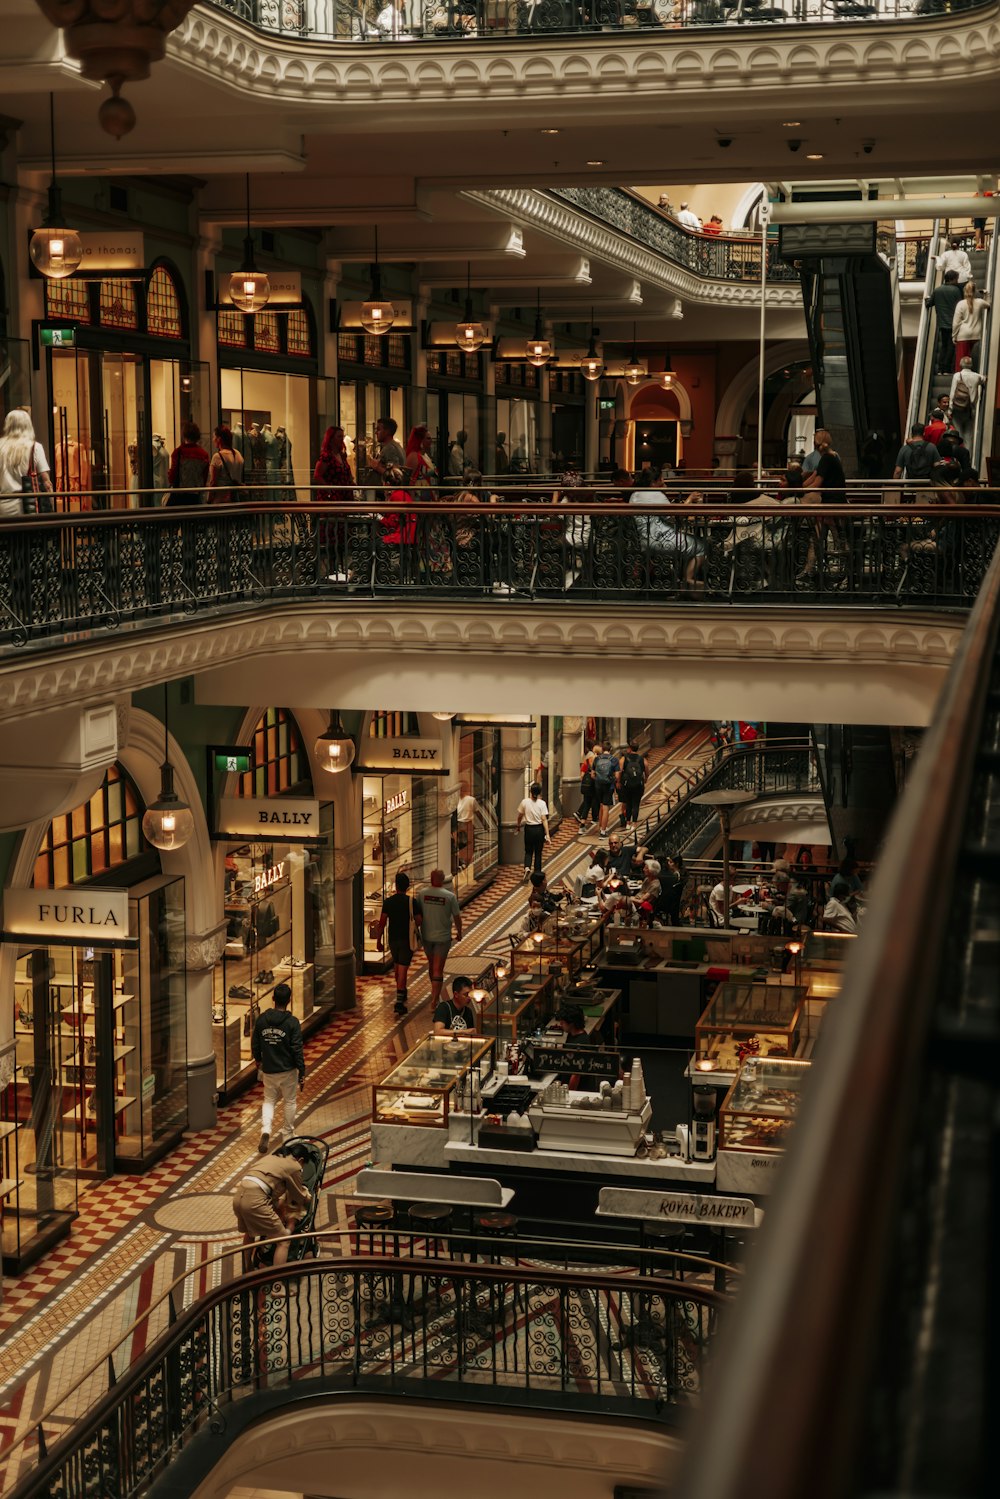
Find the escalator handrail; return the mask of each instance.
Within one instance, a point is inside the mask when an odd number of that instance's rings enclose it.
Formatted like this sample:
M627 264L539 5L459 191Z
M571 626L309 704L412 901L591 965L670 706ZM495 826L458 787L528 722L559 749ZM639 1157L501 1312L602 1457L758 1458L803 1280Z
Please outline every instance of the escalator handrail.
M987 410L992 424L995 404L996 372L996 361L990 359L995 341L993 332L994 314L994 300L997 284L999 225L994 221L991 236L986 275L986 292L990 302L983 320L983 335L981 340L978 364L979 369L986 377L985 387L981 387L973 425L973 443L970 456L974 470L978 471L981 464L986 435ZM995 367L991 372L991 361Z
M940 235L940 219L933 222L930 241L935 251L928 256L917 341L906 421L906 427L903 437L905 441L916 422L925 418L928 408L930 374L934 361L930 356L936 347L937 339L936 313L933 307L927 307L926 303L936 287L937 273L937 251ZM932 324L934 328L933 342L930 333Z
M873 884L869 915L845 968L842 994L831 1019L760 1239L754 1245L743 1294L716 1352L712 1395L696 1420L677 1491L689 1499L743 1499L752 1472L753 1491L777 1499L830 1499L851 1491L850 1466L866 1399L879 1304L888 1275L893 1227L900 1207L895 1197L921 1103L920 1083L948 922L947 899L957 865L1000 629L1000 549L990 565L913 776L901 800Z

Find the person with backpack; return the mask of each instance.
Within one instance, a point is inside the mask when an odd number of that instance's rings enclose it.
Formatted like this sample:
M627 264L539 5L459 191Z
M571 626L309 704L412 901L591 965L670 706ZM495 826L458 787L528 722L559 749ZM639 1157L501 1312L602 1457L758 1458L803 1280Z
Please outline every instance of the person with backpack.
M950 411L953 424L966 444L972 432L981 388L985 382L985 376L974 371L972 359L966 355L961 361L960 366L953 377L950 392Z
M928 479L939 457L937 448L934 443L924 439L924 423L917 422L912 425L910 437L905 441L898 454L893 475L894 479L904 478L910 482L923 482Z
M290 1013L291 989L287 983L278 983L272 993L273 1008L259 1015L252 1032L251 1052L264 1086L262 1113L262 1131L258 1146L259 1154L265 1154L268 1150L273 1130L273 1122L276 1104L282 1100L284 1133L287 1139L294 1133L298 1089L305 1079L305 1065L301 1027L297 1018Z
M599 812L599 837L607 837L607 826L610 809L613 803L619 762L613 753L610 740L605 740L594 760L593 766L595 782L594 792Z
M581 799L579 809L576 815L579 832L583 833L593 827L598 813L598 806L593 765L597 750L596 744L589 744L580 766L580 785Z
M168 476L171 491L164 503L168 506L195 506L204 502L204 487L208 479L210 464L209 454L201 445L201 431L195 422L186 422L182 430L182 442L171 454Z
M640 801L643 795L648 773L647 763L644 755L640 753L638 739L631 738L618 763L617 783L620 803L622 808L621 821L623 827L638 825Z

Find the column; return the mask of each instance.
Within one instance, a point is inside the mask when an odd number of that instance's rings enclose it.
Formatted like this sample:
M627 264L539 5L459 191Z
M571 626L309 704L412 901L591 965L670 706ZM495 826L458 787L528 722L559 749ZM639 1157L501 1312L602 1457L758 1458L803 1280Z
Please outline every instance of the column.
M331 325L330 309L338 294L342 272L341 261L329 257L326 261L323 283L322 306L319 312L321 356L320 372L328 380L336 382L338 372L338 335ZM325 415L330 423L339 419L339 395L335 401L327 399Z
M212 274L214 286L217 273L216 260L222 249L222 234L219 226L202 223L196 249L195 264L195 303L196 315L192 320L193 341L192 356L208 363L208 432L214 425L218 414L216 405L219 389L217 327L215 309L206 307L207 274Z
M190 1130L203 1130L216 1125L216 1100L219 1087L212 1029L213 997L213 974L225 948L227 924L224 920L202 933L187 932L185 951L186 974L187 1030L188 1123Z
M504 728L501 732L500 767L500 863L505 864L523 864L523 834L515 832L517 809L526 794L531 754L532 730Z
M420 285L413 307L413 332L411 336L413 349L412 368L412 392L408 420L409 426L428 423L427 381L427 352L423 345L421 333L430 303L428 289ZM446 454L434 453L434 457L440 473L446 472ZM398 434L401 439L405 447L405 438ZM432 437L436 438L436 432L432 432Z
M651 748L656 749L664 747L666 740L666 721L662 719L653 719L651 722Z
M582 716L569 716L563 715L559 766L560 782L560 796L563 812L567 815L575 814L578 810L581 798L580 789L580 765L583 755L583 734L584 720Z
M354 924L354 881L362 870L364 843L362 832L362 777L347 773L341 779L349 782L335 798L334 821L334 1010L352 1009L356 1003L356 977L357 967Z
M552 415L550 397L550 379L548 367L540 369L539 388L538 436L539 456L537 467L538 475L546 477L551 473L552 444ZM552 339L551 325L546 325L545 336Z

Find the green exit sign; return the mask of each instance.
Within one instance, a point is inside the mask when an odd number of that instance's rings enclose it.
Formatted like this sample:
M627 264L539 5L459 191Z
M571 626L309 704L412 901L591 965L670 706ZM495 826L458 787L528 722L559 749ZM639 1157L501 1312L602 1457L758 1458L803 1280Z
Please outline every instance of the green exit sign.
M75 346L75 327L42 327L40 331L41 343L43 347L56 348L69 348Z
M234 749L232 750L216 750L214 758L215 769L217 773L248 773L252 768L251 752L247 749Z

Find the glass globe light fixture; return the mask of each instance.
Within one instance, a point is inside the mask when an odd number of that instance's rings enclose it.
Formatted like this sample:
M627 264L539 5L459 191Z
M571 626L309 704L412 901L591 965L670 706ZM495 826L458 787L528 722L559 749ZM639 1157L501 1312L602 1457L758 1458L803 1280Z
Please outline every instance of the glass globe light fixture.
M83 259L83 244L77 231L66 226L61 200L61 194L56 182L55 134L54 125L54 95L50 93L50 128L51 174L47 207L42 226L34 232L29 243L29 256L38 271L48 279L62 279L73 274Z
M371 269L371 279L372 295L370 299L362 303L360 314L361 325L367 333L377 336L387 333L392 327L395 320L395 309L392 302L384 298L382 292L380 267L378 257L378 231L376 226L375 231L375 257Z
M161 785L159 797L148 806L142 820L142 831L148 843L161 851L171 851L181 849L190 839L194 830L194 819L190 806L179 797L174 789L174 770L166 761L161 767Z
M477 352L486 340L486 330L484 325L470 318L471 308L467 306L467 317L460 323L456 325L455 335L457 344L460 350L469 353Z
M229 295L234 305L244 314L254 314L266 306L270 296L270 281L266 273L257 270L254 258L254 244L250 224L250 177L246 173L246 233L244 241L244 265L230 276Z
M665 355L664 368L658 377L661 388L665 390L671 390L674 382L674 375L669 354Z
M587 352L580 361L580 368L582 376L589 382L596 382L604 372L604 362L598 354L596 346L596 339L598 331L593 325L593 308L591 314L591 322L590 337Z
M340 720L339 713L332 709L328 729L316 739L314 749L317 762L321 768L331 774L337 774L347 770L354 760L357 749L353 740L346 732Z
M630 358L623 371L626 382L631 386L637 386L645 376L645 372L638 359L636 343L636 324L633 322L633 344Z
M554 348L550 340L544 337L543 333L540 309L540 291L536 291L536 317L533 337L527 341L526 350L526 357L529 363L538 368L545 366L552 359L554 352Z
M451 721L457 714L450 712L434 712L430 715L436 720L446 722Z

